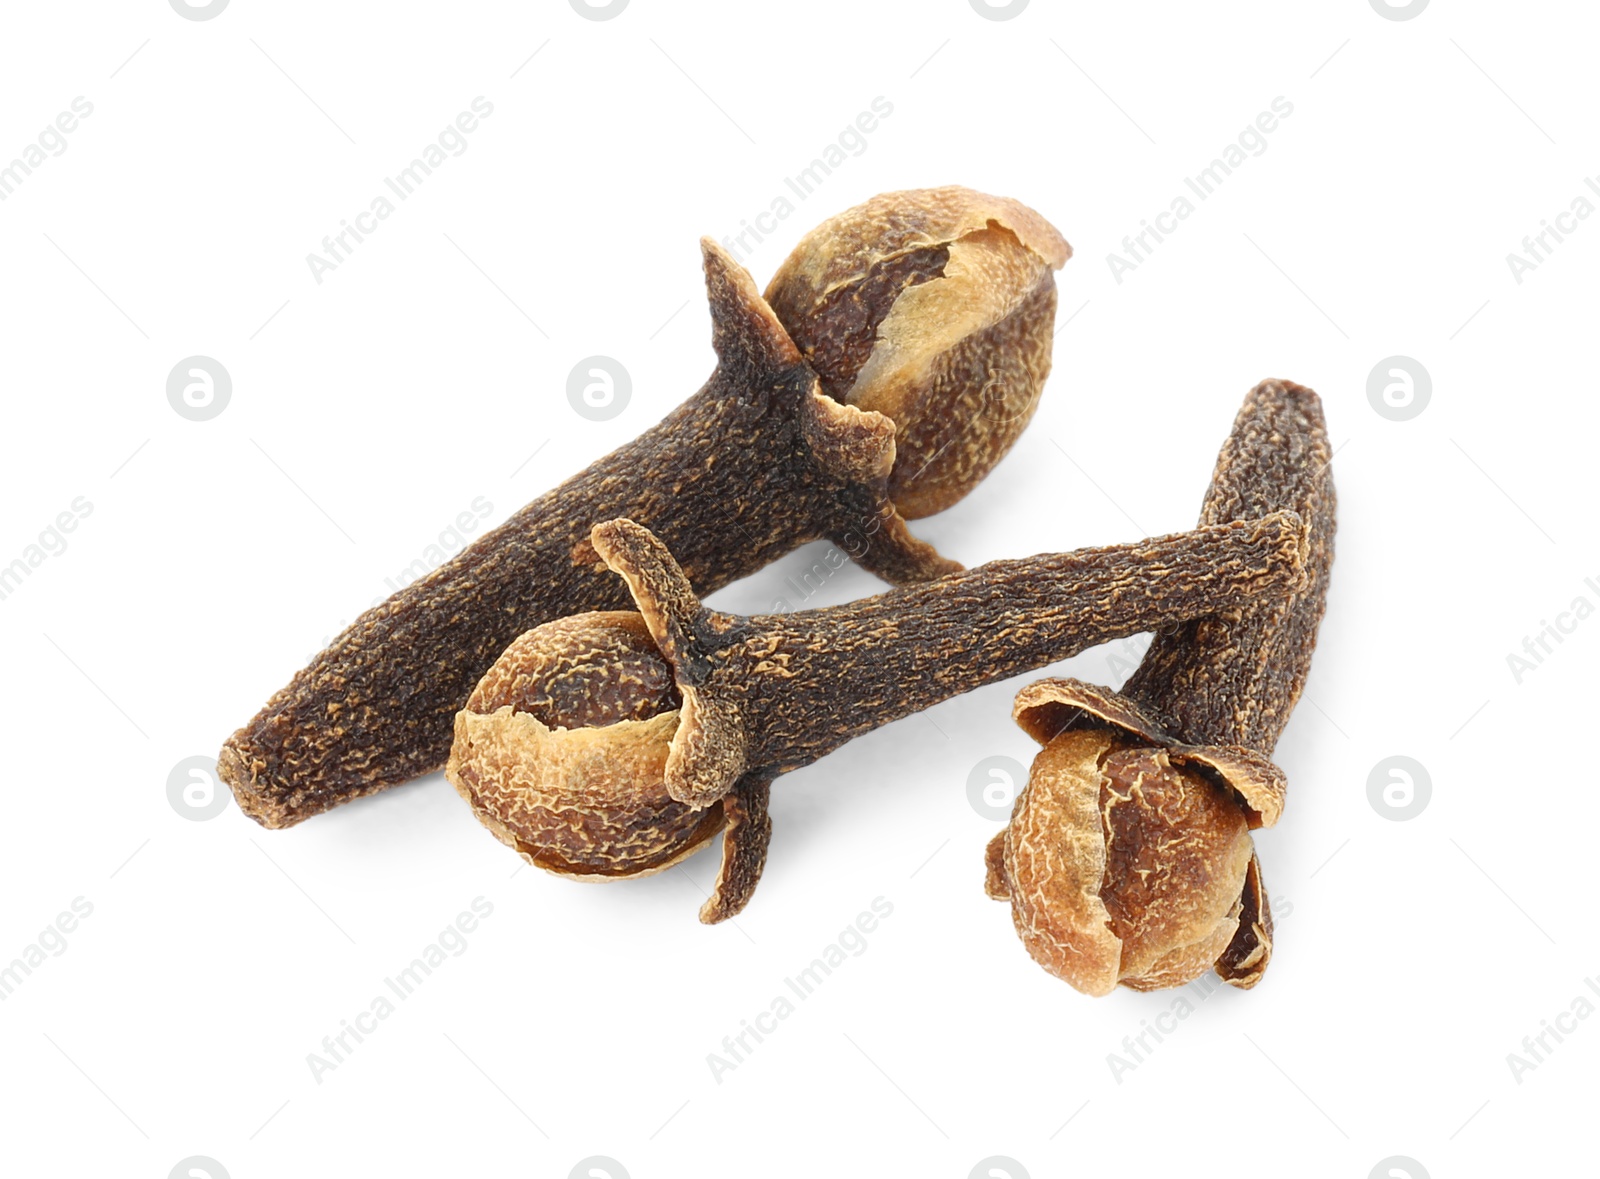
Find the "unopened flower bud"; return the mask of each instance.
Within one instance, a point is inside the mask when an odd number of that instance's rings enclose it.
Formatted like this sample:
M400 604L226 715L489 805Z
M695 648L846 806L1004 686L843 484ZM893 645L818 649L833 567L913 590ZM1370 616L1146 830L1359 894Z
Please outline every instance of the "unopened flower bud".
M721 803L698 810L672 800L665 788L665 763L678 726L680 698L669 665L651 640L640 616L629 611L582 614L546 624L521 635L499 658L458 715L447 776L486 827L530 862L555 874L588 879L615 879L658 872L701 848L723 825Z
M1069 730L1048 743L1037 757L1008 827L989 847L989 893L1011 901L1016 928L1030 954L1044 967L1087 995L1106 995L1119 984L1145 991L1183 985L1216 966L1239 931L1244 886L1254 850L1246 813L1229 789L1194 767L1173 764L1166 750L1129 744L1108 730Z
M965 496L1009 450L1032 416L1050 368L1057 295L1053 272L1070 258L1071 248L1051 224L1021 202L953 187L885 193L827 220L807 234L779 269L766 291L766 299L834 399L888 416L896 425L896 459L890 481L890 494L902 516L913 519L942 510Z

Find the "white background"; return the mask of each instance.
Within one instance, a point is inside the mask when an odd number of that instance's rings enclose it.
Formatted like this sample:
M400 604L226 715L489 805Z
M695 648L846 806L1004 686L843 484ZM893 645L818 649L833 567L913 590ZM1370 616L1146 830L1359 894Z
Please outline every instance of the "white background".
M965 0L772 6L635 1L614 21L584 20L563 0L449 6L233 2L216 20L182 20L165 1L8 5L0 48L0 162L19 152L80 95L94 111L0 207L1 565L82 496L94 510L0 607L5 747L0 962L20 954L78 896L94 910L0 1006L0 1171L164 1177L181 1158L206 1155L234 1177L484 1173L565 1177L579 1159L604 1154L634 1176L968 1174L980 1158L1005 1155L1029 1174L1368 1175L1381 1158L1409 1156L1412 1177L1551 1173L1592 1115L1600 1020L1589 1019L1518 1082L1506 1060L1600 975L1593 874L1596 619L1585 619L1519 684L1506 658L1600 579L1592 510L1597 217L1517 283L1505 259L1599 174L1591 6L1436 2L1411 21L1384 20L1365 0L1303 4L1032 4L1010 21L983 20ZM1218 993L1120 1081L1107 1058L1174 1001L1170 993L1086 999L1037 968L982 885L982 847L1000 825L968 804L967 776L985 756L1031 757L1003 683L884 729L778 784L767 875L745 915L716 929L695 922L715 855L644 881L599 888L521 870L438 775L275 833L228 809L196 823L167 802L168 772L219 743L480 495L495 521L632 436L696 389L712 366L696 238L734 234L879 95L894 112L748 260L760 284L810 225L879 191L953 182L1024 199L1071 240L1053 377L1032 428L977 493L916 531L967 563L1187 528L1240 398L1261 377L1290 377L1322 391L1337 453L1340 529L1331 600L1307 694L1276 753L1293 783L1286 818L1258 842L1280 918L1276 958L1257 991ZM319 285L305 261L478 95L494 104L469 144ZM467 945L320 1084L306 1060L477 896L494 905ZM1281 95L1294 105L1266 146L1120 284L1106 259ZM738 1068L715 1082L706 1060L878 896L894 907L866 944ZM568 369L598 352L628 367L634 400L614 421L586 422L565 401ZM234 396L214 421L185 421L166 402L167 372L195 353L227 366ZM1434 395L1421 416L1395 423L1368 404L1368 372L1395 353L1426 366ZM1368 772L1394 753L1422 762L1434 792L1420 817L1396 823L1368 803ZM812 549L716 596L722 607L761 609ZM1119 683L1126 668L1098 649L1052 671ZM818 601L844 601L880 586L851 568Z

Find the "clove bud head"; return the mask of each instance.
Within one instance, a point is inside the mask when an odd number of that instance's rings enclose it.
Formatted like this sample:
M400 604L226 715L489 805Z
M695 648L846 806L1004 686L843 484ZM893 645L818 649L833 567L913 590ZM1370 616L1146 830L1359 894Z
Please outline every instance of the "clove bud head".
M986 892L995 899L1010 900L1015 927L1030 955L1048 971L1088 995L1107 995L1119 984L1137 991L1182 986L1210 970L1244 990L1258 983L1271 952L1271 918L1250 831L1276 822L1282 810L1284 777L1266 758L1241 747L1187 745L1173 741L1130 702L1097 687L1070 680L1046 680L1027 686L1017 698L1015 714L1020 725L1043 744L1009 823L988 846Z
M679 721L680 696L670 669L637 613L599 611L546 623L517 637L490 669L456 718L454 743L445 774L483 824L529 863L559 875L594 880L640 876L663 870L703 847L724 826L722 803L697 810L671 799L664 784L666 762Z
M902 517L929 516L959 501L1003 458L1031 419L1050 368L1057 294L1053 273L1071 257L1071 247L1048 221L1020 202L950 186L881 194L822 223L807 234L774 275L764 296L820 379L824 392L839 402L884 415L894 421L896 454L888 491Z
M1016 927L1029 953L1044 967L1084 993L1103 996L1120 984L1139 991L1180 986L1214 967L1238 930L1242 893L1254 850L1245 815L1224 788L1193 770L1173 765L1164 750L1125 746L1106 731L1072 731L1055 738L1038 755L1009 827L991 847L989 891L1011 899Z

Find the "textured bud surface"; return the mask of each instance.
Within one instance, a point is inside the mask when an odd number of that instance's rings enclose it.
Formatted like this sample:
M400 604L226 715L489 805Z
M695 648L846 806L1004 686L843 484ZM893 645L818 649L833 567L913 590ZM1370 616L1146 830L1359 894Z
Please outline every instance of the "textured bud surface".
M1070 256L1070 247L1050 223L1019 202L953 186L882 194L821 224L803 239L769 283L765 297L820 378L825 392L844 403L884 414L895 422L897 455L889 491L902 515L917 519L959 501L1007 452L1032 416L1050 368L1056 293L1053 274Z
M486 827L530 863L560 875L596 879L643 875L660 870L701 848L723 825L721 805L695 810L670 798L664 786L667 758L678 727L680 698L669 668L636 612L606 612L581 615L546 624L520 636L490 669L457 719L447 776Z

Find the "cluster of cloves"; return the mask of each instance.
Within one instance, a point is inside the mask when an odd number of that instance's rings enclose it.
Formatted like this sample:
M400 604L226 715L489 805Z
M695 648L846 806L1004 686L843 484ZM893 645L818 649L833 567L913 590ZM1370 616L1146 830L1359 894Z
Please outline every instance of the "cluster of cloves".
M1290 594L1232 607L1158 635L1121 693L1067 679L1042 680L1023 689L1014 703L1015 720L1042 745L1009 825L988 845L988 893L1011 902L1016 929L1030 953L1043 967L1087 993L1101 996L1120 984L1143 990L1183 985L1211 968L1233 986L1248 989L1260 981L1273 949L1270 905L1249 830L1275 824L1283 809L1286 777L1269 758L1304 685L1325 603L1333 550L1335 498L1328 467L1332 456L1317 394L1289 382L1265 382L1249 394L1221 453L1201 515L1202 526L1265 512L1294 512L1303 525L1302 580Z
M767 859L771 783L872 729L979 686L1042 667L1101 642L1154 630L1162 633L1121 695L1070 681L1042 681L1018 697L1017 721L1044 745L1009 826L988 849L988 891L1010 901L1022 941L1043 966L1088 993L1181 984L1212 965L1231 983L1253 985L1271 953L1271 920L1248 830L1277 820L1284 778L1267 758L1304 680L1326 589L1333 519L1326 439L1315 394L1274 381L1253 390L1225 448L1198 528L1183 534L963 569L911 535L905 521L944 509L967 494L1007 452L1031 417L1049 371L1058 270L1071 252L1053 226L1018 202L948 188L884 194L817 227L784 262L764 294L714 242L702 242L718 367L703 388L649 432L530 505L440 569L363 615L223 746L218 768L246 814L277 828L439 767L495 836L540 868L587 881L635 877L667 868L724 833L720 873L700 919L721 922L747 904ZM847 606L747 618L707 609L700 596L824 536L898 588Z
M1056 299L1053 271L1066 263L1071 249L1050 223L1019 202L954 187L885 194L829 220L806 236L781 266L763 298L745 270L709 237L701 243L718 366L704 386L652 429L527 506L444 565L361 615L222 747L218 767L242 810L267 827L279 828L445 766L456 715L488 669L518 634L580 611L627 608L628 593L587 544L594 523L624 516L652 529L668 545L699 592L709 593L816 539L831 539L865 568L896 584L927 580L960 568L911 534L905 521L943 509L965 496L1009 450L1031 417L1049 371Z

